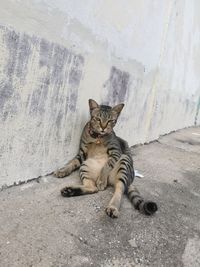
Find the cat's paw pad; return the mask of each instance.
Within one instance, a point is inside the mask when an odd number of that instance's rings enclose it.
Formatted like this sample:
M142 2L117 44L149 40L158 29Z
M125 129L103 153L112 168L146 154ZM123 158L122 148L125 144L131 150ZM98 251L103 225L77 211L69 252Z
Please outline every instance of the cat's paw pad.
M105 211L106 211L107 215L112 218L117 218L119 215L119 211L116 207L112 206L108 206Z
M61 190L61 195L64 197L68 197L77 196L81 195L81 191L82 192L80 188L66 187L62 189Z

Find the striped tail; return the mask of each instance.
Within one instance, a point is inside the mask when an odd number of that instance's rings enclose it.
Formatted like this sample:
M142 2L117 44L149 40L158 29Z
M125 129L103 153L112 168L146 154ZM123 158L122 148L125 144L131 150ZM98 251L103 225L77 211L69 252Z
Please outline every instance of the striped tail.
M128 193L127 194L129 199L135 208L136 209L143 213L147 215L151 215L155 213L156 212L158 208L156 203L151 201L145 201L141 196L137 188L132 185L130 185L128 189Z

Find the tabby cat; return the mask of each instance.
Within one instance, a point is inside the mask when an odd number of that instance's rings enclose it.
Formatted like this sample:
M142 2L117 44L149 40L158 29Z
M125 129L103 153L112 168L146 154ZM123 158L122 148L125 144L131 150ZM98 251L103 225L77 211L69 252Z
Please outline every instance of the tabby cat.
M77 155L62 168L57 170L54 174L59 178L61 178L69 175L76 169L80 168L80 178L82 182L82 185L64 187L61 191L62 197L69 197L95 193L100 190L104 190L108 185L114 186L114 193L106 209L107 215L113 218L118 217L121 200L124 193L127 194L135 208L148 215L153 214L157 209L156 203L149 201L148 202L144 201L137 189L132 184L134 177L134 173L133 162L129 146L126 141L116 136L113 130L124 104L119 104L113 107L102 105L98 105L94 100L90 99L89 103L91 119L85 126L81 137L79 151Z

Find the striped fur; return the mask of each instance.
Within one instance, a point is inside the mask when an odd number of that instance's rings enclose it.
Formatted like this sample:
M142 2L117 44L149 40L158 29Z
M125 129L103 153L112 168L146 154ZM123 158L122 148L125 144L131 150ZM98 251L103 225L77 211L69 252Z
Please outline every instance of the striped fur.
M80 178L82 182L82 186L67 186L61 190L61 194L65 197L78 196L80 195L96 193L100 190L104 190L108 185L112 185L115 188L113 196L106 209L106 213L111 217L114 218L118 217L122 197L125 192L135 208L148 215L153 214L157 209L156 203L144 201L137 189L132 184L134 177L134 173L133 162L129 146L126 141L116 136L113 130L124 104L120 104L112 108L113 107L102 105L98 105L95 101L90 99L89 103L91 119L85 126L81 137L79 151L77 155L62 168L56 171L55 175L60 178L70 175L75 169L80 169Z

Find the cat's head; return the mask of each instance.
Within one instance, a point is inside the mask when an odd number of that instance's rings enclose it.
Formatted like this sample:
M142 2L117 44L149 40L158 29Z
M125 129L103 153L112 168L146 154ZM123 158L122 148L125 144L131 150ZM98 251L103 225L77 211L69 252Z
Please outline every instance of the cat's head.
M90 126L92 131L97 134L102 136L110 134L112 132L115 125L122 109L123 109L124 105L125 104L119 104L113 107L108 106L104 105L98 105L95 100L89 99L89 105L91 118L90 121Z

